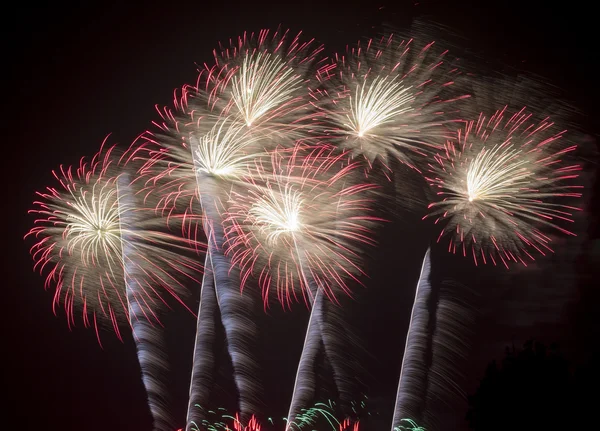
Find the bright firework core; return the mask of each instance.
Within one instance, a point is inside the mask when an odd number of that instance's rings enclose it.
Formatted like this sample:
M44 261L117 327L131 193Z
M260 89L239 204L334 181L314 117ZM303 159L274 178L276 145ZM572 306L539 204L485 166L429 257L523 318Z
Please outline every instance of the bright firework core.
M351 96L351 114L348 119L350 120L349 127L357 132L359 137L363 137L366 132L379 126L397 120L397 116L413 110L411 104L414 100L414 97L410 91L412 87L405 87L398 77L385 77L383 78L377 77L367 87L367 82L366 78L361 86L357 86L354 97Z
M81 249L84 262L98 261L98 256L104 253L111 253L120 254L121 235L119 221L119 210L115 188L105 185L98 191L95 185L90 192L80 191L80 196L72 195L75 201L71 205L72 211L66 217L67 222L64 236L69 240L69 249L73 250L76 246Z
M276 56L266 52L245 56L241 65L233 76L231 83L231 97L248 127L265 115L293 99L295 93L301 88L302 78L294 72L292 68L287 66L285 62Z
M286 186L284 190L279 193L268 187L263 196L253 204L249 211L249 213L259 227L261 232L267 237L267 241L271 243L275 243L280 235L299 231L302 226L300 220L300 213L303 200L301 194L293 189L291 186Z
M245 124L240 124L226 118L216 123L209 132L198 138L194 139L196 144L194 150L194 161L196 168L199 172L217 176L236 176L243 171L250 156L246 154L245 149L258 141L259 137L248 135Z
M528 170L523 168L525 162L520 152L511 145L502 144L497 146L490 151L484 147L469 165L467 172L467 194L469 203L476 199L486 199L491 200L504 198L508 197L507 192L518 193L521 187L525 186L531 174Z

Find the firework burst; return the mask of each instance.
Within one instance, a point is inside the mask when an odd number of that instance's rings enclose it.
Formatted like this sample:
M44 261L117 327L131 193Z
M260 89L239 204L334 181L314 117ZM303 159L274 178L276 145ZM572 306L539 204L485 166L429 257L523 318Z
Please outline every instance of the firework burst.
M119 321L129 315L125 284L124 265L134 265L137 269L135 301L143 310L142 314L147 320L159 323L156 309L165 304L164 294L178 298L184 289L183 278L193 277L203 269L193 259L182 256L179 252L187 247L182 238L164 229L162 218L155 213L153 208L135 208L123 199L117 183L117 177L127 163L135 158L140 150L132 150L119 158L114 157L114 147L97 153L88 164L83 158L78 168L62 168L54 174L59 183L59 187L48 187L46 192L38 193L41 199L34 203L35 207L30 212L39 216L27 236L34 236L37 240L31 250L36 269L46 274L45 288L55 285L54 308L63 303L69 325L75 325L75 308L80 307L84 325L98 327L99 321L108 320L120 338ZM132 224L124 223L124 213ZM130 253L122 253L125 246ZM178 218L173 214L173 222Z
M435 156L426 175L427 180L437 191L437 200L429 205L430 213L423 218L434 218L436 223L445 220L447 224L440 233L438 241L444 236L450 236L449 251L472 255L476 264L491 259L495 265L499 259L507 268L510 261L526 264L526 260L534 260L533 250L543 255L554 250L550 247L551 239L545 228L569 235L575 235L560 224L573 222L572 213L580 209L566 204L568 200L581 197L582 186L573 183L582 167L563 161L577 146L566 143L565 130L561 130L548 118L538 121L524 108L513 114L505 108L488 117L483 113L475 120L469 121L457 132L456 139L447 141L443 152Z
M377 40L369 40L365 46L359 44L344 55L336 55L333 63L320 67L318 75L322 85L314 93L316 105L322 107L326 129L326 134L342 147L350 150L356 155L362 155L370 162L379 159L386 165L391 157L399 160L414 168L413 157L418 154L422 155L440 146L445 133L443 113L453 108L451 103L466 97L459 93L454 81L459 74L457 69L447 63L447 51L438 50L433 42L424 45L413 39L398 39L390 35Z
M257 274L266 306L270 293L274 290L280 302L288 306L301 295L306 302L312 302L313 285L321 289L333 300L338 292L349 293L346 277L357 280L362 273L359 266L359 245L373 244L370 227L378 218L371 215L372 193L376 186L360 183L353 176L357 163L347 163L348 153L338 153L324 147L305 149L297 147L292 150L273 151L269 161L261 160L256 162L247 188L233 191L230 197L229 207L224 221L226 240L225 252L232 256L232 262L242 268L242 284L253 274Z
M317 115L313 105L309 101L308 87L319 55L324 48L316 45L313 39L304 41L301 33L293 36L287 31L262 30L257 33L247 33L214 51L214 65L205 64L199 72L196 85L184 85L180 91L174 91L173 109L156 107L161 119L152 123L159 130L143 133L142 139L162 147L149 158L143 172L155 180L150 184L155 191L154 182L160 182L161 208L166 211L181 200L189 202L190 211L199 200L196 172L225 179L234 179L244 169L244 165L256 154L278 145L292 146L296 140L307 140L308 130Z
M292 140L304 138L305 131L311 124L316 114L314 108L309 102L308 86L314 75L314 66L324 47L315 45L314 40L304 41L300 33L295 36L290 35L289 31L271 33L268 29L255 33L246 33L234 40L227 46L220 45L220 49L214 51L215 65L205 65L199 72L198 78L195 86L185 86L181 94L175 101L176 108L187 115L192 123L202 119L205 123L213 122L222 117L231 117L248 128L252 133L268 136L276 135L278 139Z
M93 326L100 343L99 323L109 321L120 340L119 324L124 320L131 326L136 344L143 379L156 430L172 430L172 421L166 388L163 379L168 369L159 313L161 309L169 306L166 296L170 296L185 305L180 298L186 287L185 279L196 281L195 276L203 270L194 257L188 241L169 232L164 225L163 218L155 212L154 207L145 208L141 202L137 202L134 193L135 185L130 182L128 171L145 148L133 147L119 159L113 156L114 147L96 154L88 164L82 159L77 169L68 168L54 174L60 185L59 189L49 187L46 193L38 193L42 200L35 202L36 208L32 212L39 216L29 234L39 240L31 249L36 269L47 273L45 287L55 286L54 308L63 303L69 326L75 325L75 309L80 307L84 326ZM171 214L172 223L179 219L176 214ZM193 248L198 250L200 245L196 243Z

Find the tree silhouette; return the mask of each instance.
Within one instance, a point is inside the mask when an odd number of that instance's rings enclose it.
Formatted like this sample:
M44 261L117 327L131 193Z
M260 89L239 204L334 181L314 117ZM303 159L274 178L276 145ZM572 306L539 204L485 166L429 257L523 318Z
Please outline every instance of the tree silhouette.
M591 399L597 392L597 366L589 365L578 368L574 373L568 363L561 353L557 345L552 345L548 348L543 344L532 340L525 343L524 348L519 351L508 348L500 366L495 360L488 365L486 373L474 395L468 398L470 406L467 416L471 429L476 431L559 430L584 429L591 426Z

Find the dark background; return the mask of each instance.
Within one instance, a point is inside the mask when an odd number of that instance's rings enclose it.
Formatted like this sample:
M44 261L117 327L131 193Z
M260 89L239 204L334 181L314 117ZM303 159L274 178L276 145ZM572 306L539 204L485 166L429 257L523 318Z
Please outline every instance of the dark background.
M598 345L597 311L598 221L598 185L592 183L598 139L599 90L596 81L599 62L593 6L535 1L506 2L446 1L342 2L306 1L294 3L239 2L149 2L138 5L90 1L78 6L57 2L37 5L19 5L4 11L5 33L2 54L8 74L3 80L8 96L4 125L5 173L5 215L9 241L5 245L4 322L5 396L3 422L24 430L150 430L150 421L131 337L123 344L107 333L100 348L92 331L77 328L69 333L65 320L52 314L50 292L43 291L43 279L32 272L27 242L21 240L33 220L26 214L36 192L52 182L51 169L79 162L79 157L93 154L106 135L112 133L110 142L127 145L155 119L154 105L169 105L174 89L195 79L195 63L211 62L217 42L263 28L290 27L325 44L327 53L339 52L362 37L375 36L385 25L405 29L414 17L443 24L457 32L464 50L488 65L501 63L536 73L564 90L565 96L581 111L578 121L586 134L580 154L592 174L587 176L585 210L576 221L577 239L558 241L558 254L524 271L472 267L471 263L436 250L435 269L438 278L457 280L466 286L461 290L469 300L470 342L462 368L464 391L473 393L490 359L502 357L504 346L533 337L547 341L558 341L573 364L587 362ZM365 389L385 425L390 419L416 278L430 233L417 214L407 214L401 224L393 224L383 237L379 253L374 255L369 288L349 309L360 340L365 340ZM299 307L290 314L273 309L270 316L260 316L265 332L264 358L267 371L267 415L285 416L307 313ZM173 389L179 401L178 417L183 418L194 323L192 316L177 318L170 330L175 354ZM460 400L441 414L444 429L465 429L466 402ZM231 406L232 386L223 377L223 405Z

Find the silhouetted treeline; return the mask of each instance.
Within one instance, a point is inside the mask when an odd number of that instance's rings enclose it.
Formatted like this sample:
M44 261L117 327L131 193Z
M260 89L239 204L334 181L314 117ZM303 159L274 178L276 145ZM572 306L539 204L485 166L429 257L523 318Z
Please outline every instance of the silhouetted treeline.
M546 431L580 429L596 429L598 418L598 360L593 360L581 366L572 367L556 345L546 346L539 342L527 341L522 350L507 347L505 357L500 363L493 361L488 365L486 373L474 395L468 398L470 406L467 416L471 429L477 431L496 431L541 430Z

